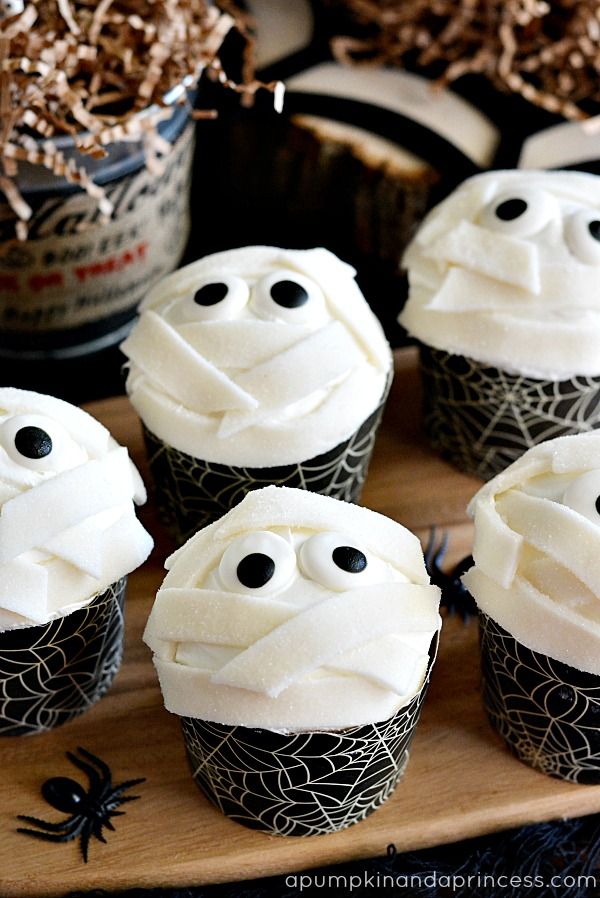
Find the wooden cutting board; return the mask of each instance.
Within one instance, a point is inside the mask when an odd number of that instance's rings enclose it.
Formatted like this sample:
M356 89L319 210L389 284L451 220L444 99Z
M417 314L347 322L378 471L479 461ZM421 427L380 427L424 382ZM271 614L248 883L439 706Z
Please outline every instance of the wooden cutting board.
M140 515L156 539L156 547L147 565L130 577L127 606L125 661L109 693L87 714L52 732L37 736L0 739L0 896L57 896L75 890L194 885L265 876L384 854L390 842L400 851L431 846L531 822L600 812L600 787L579 786L555 780L531 770L512 757L488 724L480 705L476 625L451 618L444 621L440 651L407 772L392 798L365 821L337 834L299 839L262 835L227 820L197 790L188 771L178 719L164 710L151 661L140 635L162 576L162 562L172 547L158 525L151 500ZM402 522L425 539L432 524L450 531L449 564L470 552L471 528L464 509L479 482L457 472L430 452L419 432L419 393L414 350L397 352L397 373L363 497L364 504ZM62 815L48 806L39 795L40 783L54 775L81 777L65 758L65 752L82 745L109 763L116 783L142 775L147 781L133 790L141 799L125 806L105 844L92 840L88 865L81 861L78 843L56 844L39 842L16 833L18 813L59 821ZM145 473L140 427L125 397L92 404L89 410L108 426Z

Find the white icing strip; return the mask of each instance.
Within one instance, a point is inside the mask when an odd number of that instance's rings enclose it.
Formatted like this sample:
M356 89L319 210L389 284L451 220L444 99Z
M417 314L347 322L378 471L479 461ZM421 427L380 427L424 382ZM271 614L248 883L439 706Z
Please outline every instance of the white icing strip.
M0 563L8 561L24 552L36 547L43 547L46 542L92 515L121 504L124 496L132 495L131 472L126 448L117 448L102 459L90 461L73 469L63 472L10 500L3 505L0 516ZM80 548L80 554L85 554L86 548L84 544ZM51 513L44 513L43 509L51 509Z
M144 640L156 653L161 654L161 643L173 642L197 642L245 647L261 638L271 630L294 615L294 608L270 599L206 589L171 588L162 588L158 593L144 633Z
M401 636L393 634L346 652L328 668L340 673L353 674L364 677L382 688L391 690L400 695L406 695L423 676L428 663L427 648L420 652L405 643Z
M600 158L600 144L599 117L597 116L584 122L567 122L547 128L533 134L524 141L517 168L524 169L558 169L584 162L589 162Z
M386 583L333 595L316 606L310 607L259 640L213 675L212 682L264 693L274 698L292 684L344 652L391 632L435 632L439 624L438 606L439 596L435 587L424 587L411 584ZM335 641L330 637L335 631Z
M507 588L513 580L517 570L524 537L511 530L498 514L495 508L493 497L482 496L480 500L474 505L475 530L473 552L473 557L476 564L482 571L495 579L503 586Z
M247 369L263 363L294 345L310 333L309 328L283 323L248 319L241 321L235 320L192 322L178 325L177 331L192 347L212 364L221 369Z
M261 694L213 683L208 672L155 658L155 663L166 708L173 713L226 724L265 728L277 732L294 732L319 729L335 729L387 720L410 701L423 685L416 682L414 691L409 696L401 696L390 690L385 690L362 678L351 678L347 675L324 677L289 687L276 700Z
M491 231L463 219L454 227L424 249L424 255L431 258L466 267L469 271L521 288L533 294L538 294L541 286L540 281L538 256L536 248L524 240ZM460 310L462 305L439 305L439 295L435 295L431 307L435 308L442 307Z
M154 382L159 382L164 390L185 404L190 410L202 413L232 409L248 409L256 406L258 402L234 383L222 372L203 358L179 335L177 331L151 309L143 313L130 335L122 345L122 351Z
M567 507L551 500L527 495L515 490L501 495L497 501L498 511L512 529L522 534L523 538L540 551L549 555L569 570L593 591L598 592L600 581L600 528Z
M521 578L516 578L510 588L505 590L474 567L463 578L465 585L476 598L479 608L514 636L529 649L552 657L579 670L584 670L594 674L600 674L600 624L586 618L584 626L577 611L551 600ZM515 621L518 621L518 633L515 632ZM548 633L556 636L549 642Z

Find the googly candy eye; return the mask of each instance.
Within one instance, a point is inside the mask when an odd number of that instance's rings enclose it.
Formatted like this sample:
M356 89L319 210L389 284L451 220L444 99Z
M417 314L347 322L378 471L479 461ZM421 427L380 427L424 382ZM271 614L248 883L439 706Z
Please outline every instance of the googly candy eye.
M294 324L319 324L325 319L325 302L323 294L319 286L309 278L288 269L282 269L272 272L258 282L254 288L251 305L255 313L262 318Z
M232 275L207 278L198 283L194 292L178 299L172 303L165 313L165 318L173 324L179 324L202 321L220 321L236 318L249 301L249 287L243 279Z
M337 532L317 533L305 541L301 546L299 555L300 567L307 577L334 591L342 591L374 582L372 566L370 566L368 553L359 547L353 538Z
M578 260L587 265L600 265L600 210L582 210L570 215L565 224L565 240L571 252Z
M600 525L600 471L588 471L574 480L566 489L562 497L562 503L587 518L594 523Z
M231 592L267 595L282 591L289 585L296 569L296 555L291 544L277 534L267 531L257 531L238 538L231 543L224 552L219 565L219 577L224 588Z
M23 12L25 7L24 0L0 0L0 22L7 18L14 16Z
M511 236L520 237L532 236L542 230L551 220L559 215L559 208L555 199L544 191L531 189L517 189L513 191L504 192L492 200L484 209L480 217L480 224L485 227Z
M0 426L0 442L11 460L20 466L42 472L59 472L74 467L86 460L85 452L68 434L58 422L40 415L19 415L8 419Z

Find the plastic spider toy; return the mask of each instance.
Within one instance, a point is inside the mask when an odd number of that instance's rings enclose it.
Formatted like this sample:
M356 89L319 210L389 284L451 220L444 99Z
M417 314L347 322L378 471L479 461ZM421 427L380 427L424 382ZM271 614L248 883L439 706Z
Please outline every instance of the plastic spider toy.
M19 815L18 819L37 827L39 829L18 828L17 831L39 839L56 842L66 842L80 836L80 844L83 860L87 862L89 841L92 835L102 842L107 842L102 833L102 827L115 831L110 818L125 813L115 809L121 804L136 799L140 796L122 796L125 790L146 780L141 778L126 781L117 786L113 786L111 772L107 764L79 746L76 750L85 761L70 752L66 753L67 758L88 776L89 786L87 792L79 782L66 777L53 777L44 782L41 789L43 798L55 809L70 814L65 820L55 823L42 820L31 816Z
M471 555L465 557L447 574L442 571L440 566L445 556L448 545L448 532L444 532L439 545L436 549L436 540L437 532L435 526L431 530L424 554L426 568L431 578L432 582L440 588L442 592L441 607L445 607L450 614L459 613L465 623L469 618L477 614L477 607L471 595L462 583L461 576L474 565L474 561Z

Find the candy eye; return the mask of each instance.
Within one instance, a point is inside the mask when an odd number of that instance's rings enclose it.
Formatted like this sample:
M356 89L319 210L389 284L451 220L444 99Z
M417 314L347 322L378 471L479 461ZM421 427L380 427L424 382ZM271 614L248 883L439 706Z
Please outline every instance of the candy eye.
M600 212L592 210L580 210L569 217L565 226L565 237L568 247L577 259L587 265L600 265Z
M292 545L279 535L266 531L257 531L234 540L223 554L219 567L219 577L225 589L232 592L265 595L281 591L289 585L296 569L296 557Z
M574 480L567 488L562 497L562 503L590 520L594 523L600 525L600 471L590 471Z
M320 533L311 537L302 544L299 557L301 569L309 578L334 591L341 591L358 587L365 584L375 582L373 566L369 561L369 555L358 546L353 538L334 532L332 533Z
M258 282L253 293L252 306L257 315L266 319L295 324L319 323L325 316L325 303L323 293L315 282L291 270L281 269L273 272Z
M0 440L9 457L20 466L42 472L59 472L74 467L87 459L83 450L56 421L39 415L20 415L8 419L0 426Z
M249 294L249 287L243 279L230 275L225 275L221 277L213 277L199 282L194 292L175 301L168 309L165 314L165 318L172 324L178 324L202 321L219 321L235 318L248 302Z
M525 189L514 192L506 192L499 195L485 207L481 216L481 224L489 229L504 233L511 236L520 237L532 236L542 230L549 222L553 218L558 216L558 206L553 197L546 193L529 189Z

